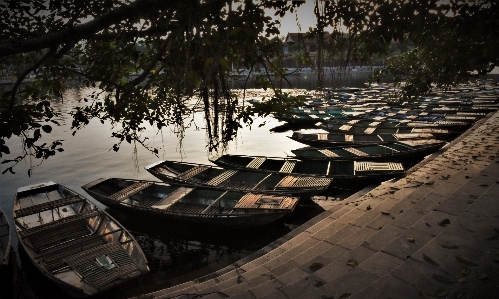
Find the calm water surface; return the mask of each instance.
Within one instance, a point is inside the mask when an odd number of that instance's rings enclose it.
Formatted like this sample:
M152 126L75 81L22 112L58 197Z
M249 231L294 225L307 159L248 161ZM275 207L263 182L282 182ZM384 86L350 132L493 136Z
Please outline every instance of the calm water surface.
M302 205L291 215L278 222L265 227L249 230L242 233L207 230L195 227L174 227L164 225L161 220L108 209L82 191L81 186L96 179L108 177L120 177L134 179L157 180L143 168L148 165L163 159L209 164L206 142L205 121L202 113L195 113L192 118L193 124L187 129L181 143L171 127L158 133L156 129L149 128L145 134L151 146L160 148L159 158L139 145L135 146L124 142L118 152L111 150L116 138L111 138L111 125L94 120L72 137L70 110L79 104L78 99L92 91L87 89L74 89L67 92L64 97L64 102L55 103L55 107L61 112L60 127L54 127L51 134L43 134L43 143L62 138L64 152L58 153L34 168L31 177L28 176L30 161L23 161L14 168L15 174L0 175L0 205L12 222L12 204L16 191L20 187L42 182L51 181L62 184L84 195L100 207L104 208L134 234L146 253L151 269L150 273L102 296L102 298L121 298L152 291L192 279L221 268L261 248L323 210L320 206L312 202ZM292 135L289 131L277 133L269 130L283 123L269 117L264 119L257 119L251 127L245 127L239 131L237 139L229 144L228 153L253 155L284 156L292 150L304 146L286 137ZM29 262L23 252L17 252L17 238L13 244L20 260L21 269L19 279L21 298L46 298L65 297L53 287L47 287L47 282ZM12 153L11 158L21 153L22 148L19 140L10 139L6 142ZM32 161L34 166L39 161Z

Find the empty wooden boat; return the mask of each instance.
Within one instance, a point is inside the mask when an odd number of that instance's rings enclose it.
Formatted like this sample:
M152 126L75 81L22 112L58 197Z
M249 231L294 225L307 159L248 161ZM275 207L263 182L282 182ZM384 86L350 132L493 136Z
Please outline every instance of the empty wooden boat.
M436 139L436 136L430 133L393 134L355 134L333 133L306 133L294 132L290 138L301 143L317 147L328 147L348 145L379 144L391 143L406 140L431 139Z
M82 186L83 189L96 199L107 206L124 209L131 211L139 211L162 216L166 219L174 222L223 227L240 229L268 224L292 212L300 198L259 193L252 193L219 189L176 185L146 181L111 178L109 179L100 179Z
M265 172L282 173L303 175L330 178L334 178L330 186L334 187L363 188L363 184L368 184L387 180L405 173L403 166L399 163L382 163L366 161L317 160L302 161L298 159L257 156L233 155L226 154L210 159L212 162L222 167L236 169L253 169Z
M162 161L148 166L145 169L164 182L174 183L192 186L216 187L231 190L249 192L257 192L273 194L306 197L313 196L326 189L331 184L332 178L319 178L307 176L281 174L277 173L263 173L258 171L226 169L210 165L172 161Z
M296 149L291 151L295 158L302 160L347 160L364 161L387 162L414 163L419 161L428 155L438 150L447 143L443 141L433 139L429 140L412 140L389 143L385 144L363 145L359 145L346 147L326 148L321 148L307 147Z
M12 237L11 228L8 219L4 213L0 208L0 271L4 272L6 267L8 267L10 262L11 246Z
M13 214L15 221L15 228L19 238L19 242L35 266L46 276L57 284L68 294L73 297L87 297L109 289L148 272L149 266L142 250L132 235L119 223L108 214L77 193L59 184L52 182L38 184L19 188L14 201Z

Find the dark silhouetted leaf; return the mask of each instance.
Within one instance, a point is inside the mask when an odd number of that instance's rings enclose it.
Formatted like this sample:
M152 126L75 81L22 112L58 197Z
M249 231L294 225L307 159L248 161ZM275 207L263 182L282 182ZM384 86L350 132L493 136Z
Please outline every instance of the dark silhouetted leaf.
M347 264L353 267L357 267L358 266L358 262L356 260L352 259L351 259L347 261Z
M477 263L464 256L457 256L455 257L457 261L463 264L472 266L476 266L477 264Z
M424 254L423 255L423 259L427 262L433 265L438 266L440 265L433 260L433 259L428 256Z
M449 283L449 284L454 282L454 281L448 278L437 274L433 274L433 276L432 277L437 280L441 282L448 283Z
M45 133L50 133L52 131L52 127L49 125L44 125L43 124L42 129Z

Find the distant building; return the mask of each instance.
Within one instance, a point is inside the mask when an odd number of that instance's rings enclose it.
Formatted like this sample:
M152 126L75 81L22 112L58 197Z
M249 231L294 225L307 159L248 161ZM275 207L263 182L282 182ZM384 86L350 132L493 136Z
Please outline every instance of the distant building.
M288 33L284 41L283 48L284 60L286 67L296 67L298 66L296 62L293 57L293 52L301 50L305 50L312 61L315 62L319 46L318 45L318 35L309 35L309 33ZM324 42L329 42L331 38L330 33L326 32L324 34Z

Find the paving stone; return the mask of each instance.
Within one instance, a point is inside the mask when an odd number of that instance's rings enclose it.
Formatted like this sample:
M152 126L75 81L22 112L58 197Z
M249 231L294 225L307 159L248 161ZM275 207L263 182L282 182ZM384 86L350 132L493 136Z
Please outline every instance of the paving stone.
M469 207L473 202L473 200L471 200L467 197L462 196L458 195L450 195L449 197L442 202L436 207L435 206L435 210L458 216L469 208Z
M270 270L276 276L278 276L288 272L296 268L299 268L300 265L293 260L292 259L290 260L285 262Z
M340 209L338 209L332 213L332 214L327 217L329 217L333 219L337 219L339 218L351 210L355 208L354 206L346 205L345 205Z
M334 234L342 228L346 226L346 224L334 221L317 232L312 235L312 238L314 238L318 240L324 240L328 238L332 235Z
M430 193L420 200L414 204L414 208L416 209L420 209L428 211L431 211L436 208L439 204L445 200L448 196L443 196L430 192Z
M335 233L323 240L332 244L336 244L338 243L347 237L351 235L357 231L360 230L360 227L354 225L348 224L347 224Z
M261 298L262 299L289 299L283 293L278 290L272 293Z
M491 195L493 194L488 194L479 198L471 204L467 211L471 213L498 218L499 218L499 194Z
M352 270L352 267L348 265L345 261L335 260L330 263L322 268L314 272L314 276L315 275L327 283L331 282L335 279L346 273L351 270Z
M361 245L377 251L381 249L392 242L404 233L406 232L406 230L392 225L388 225L383 228L379 230L373 235L368 239L367 238L366 242Z
M273 279L250 289L249 290L250 293L256 298L261 298L266 296L276 291L280 288L284 286L281 282L275 279Z
M446 228L449 224L454 222L458 218L454 215L453 215L439 211L431 211L424 215L418 222L413 225L413 228L423 231L427 232L435 236Z
M382 251L397 257L404 260L408 258L417 251L429 241L434 237L431 234L423 231L411 228L405 232L383 248ZM407 238L414 239L412 241Z
M295 269L277 277L278 280L284 285L289 285L294 283L301 279L309 276L309 274L301 269L297 268L295 268Z
M390 298L397 299L395 298L414 299L421 299L419 292L415 287L410 284L392 276L388 275L375 281L360 292L353 295L348 299L365 299L369 298L375 299L380 298Z
M453 288L456 288L457 283L449 283L454 280L448 274L437 267L422 263L413 259L409 259L391 272L391 275L413 286L420 292L433 296L438 290L446 290L453 293Z
M464 184L461 188L454 193L464 197L468 196L471 199L475 199L479 197L484 194L487 189L487 188L478 184L469 182L471 183Z
M379 213L374 211L373 212L371 208L370 210L363 211L363 214L354 220L350 222L352 224L360 227L364 227L365 226L377 217L379 216Z
M414 206L414 204L418 201L414 201L411 197L406 197L400 200L400 201L387 211L388 212L396 217L397 217L398 214L400 214Z
M325 227L336 221L337 220L329 217L326 217L326 218L315 224L307 229L307 232L311 234L313 234L319 231Z
M271 273L269 269L263 266L259 266L255 268L240 275L240 276L244 278L245 281L249 281L256 277L266 274L266 275L270 275Z
M456 256L463 256L473 261L478 262L482 253L480 252L480 248L473 248L475 244L471 244L469 241L444 232L440 234L429 242L410 257L413 259L430 265L436 266L450 275L449 277L457 281L461 276L460 270L465 266L458 262L457 262Z
M332 261L328 259L321 256L318 256L304 262L300 265L300 269L310 274L315 272L328 265L332 262Z
M252 293L248 291L243 291L245 292L239 293L235 295L230 296L231 298L238 299L253 299L255 298L253 294Z
M399 199L397 199L390 195L385 198L384 199L384 200L377 205L373 207L372 206L372 211L382 212L386 212L390 209L401 200Z
M276 279L277 276L275 274L271 273L265 273L252 279L247 281L248 282L250 286L255 287L262 284L274 279Z
M288 250L296 246L309 238L311 234L307 232L305 232L294 237L280 246L280 249L287 250Z
M369 285L374 282L378 279L378 277L358 267L343 275L329 283L327 283L331 286L335 293L334 292L333 298L338 298L348 293L353 294L362 290Z
M360 210L366 210L366 212L369 206L371 210L374 206L375 206L383 201L384 200L380 197L374 197L366 196L366 200L358 205L356 208Z
M262 265L267 262L268 262L270 257L275 254L284 252L284 250L277 249L276 248L275 253L271 254L267 253L267 254L248 263L241 266L239 268L245 271L249 271L257 267Z
M403 217L398 217L393 220L390 224L394 226L397 226L406 229L408 229L420 220L422 217L428 213L428 211L424 209L413 207L403 213Z
M366 225L366 226L372 228L376 230L379 230L391 223L394 219L389 213L383 213L373 212L378 214L376 215L379 215Z
M337 244L341 246L349 249L353 249L356 247L361 245L365 240L369 238L378 231L369 227L362 227L345 238Z
M298 255L293 258L293 261L299 264L302 264L314 258L319 256L327 250L334 246L329 243L325 242L318 242L318 243L312 246Z
M377 252L371 257L367 260L359 265L360 268L366 271L379 277L382 277L388 274L392 270L401 264L404 260L389 254L382 252Z
M359 217L365 213L364 211L354 208L342 216L337 219L336 222L346 224L348 224L352 222Z
M227 287L228 288L221 289L221 292L229 296L232 296L243 292L247 290L251 287L248 282L244 282L237 284L233 284Z
M407 196L418 200L425 197L427 195L433 190L433 187L429 185L424 185L424 184L419 187L413 192L409 195Z
M295 299L316 299L321 298L325 299L329 298L333 298L334 293L334 289L326 283L324 285L317 288L313 290L298 297L292 298Z
M325 281L321 279L313 274L310 275L299 280L291 284L289 284L281 288L280 291L284 294L289 298L296 298L305 294L313 291L325 285Z
M343 256L343 255L347 254L350 250L341 246L337 245L334 245L328 249L321 254L320 256L331 261L337 260Z
M495 217L486 216L468 212L464 212L464 213L460 215L458 219L452 223L446 228L445 232L455 235L468 240L474 243L479 243L486 239L491 237L496 236L499 225L499 219Z

